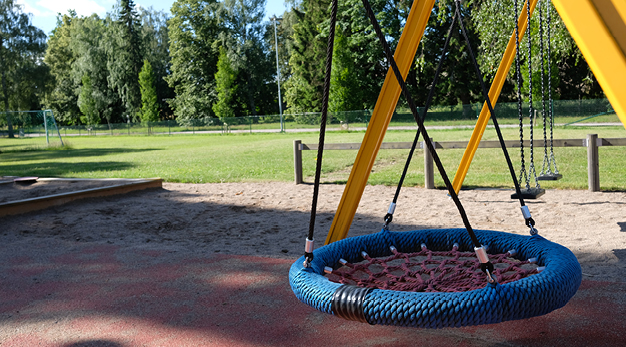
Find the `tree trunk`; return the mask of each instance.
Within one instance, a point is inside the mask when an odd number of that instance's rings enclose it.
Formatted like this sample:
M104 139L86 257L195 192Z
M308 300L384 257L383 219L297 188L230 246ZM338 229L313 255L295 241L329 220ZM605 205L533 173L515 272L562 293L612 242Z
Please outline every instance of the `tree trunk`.
M8 138L14 138L12 122L11 117L8 111L8 94L6 82L6 70L4 66L4 62L2 58L3 56L1 50L0 53L0 67L1 71L2 69L2 74L1 78L2 82L3 98L5 113L7 121L8 131ZM3 44L3 40L0 35L0 50L2 49Z
M251 90L252 83L251 78L251 74L248 72L246 73L248 85L246 89L247 89L248 99L249 99L249 103L252 113L253 116L256 116L256 109L254 101L254 97Z
M464 119L471 119L474 114L473 110L472 112L471 98L470 94L464 91L459 95L460 102L461 100L463 114L462 115Z

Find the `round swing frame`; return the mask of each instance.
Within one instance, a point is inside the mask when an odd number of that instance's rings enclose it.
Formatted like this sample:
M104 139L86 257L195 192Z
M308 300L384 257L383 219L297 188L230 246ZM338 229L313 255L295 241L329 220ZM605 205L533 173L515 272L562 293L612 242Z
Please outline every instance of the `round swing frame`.
M429 229L406 232L393 232L386 230L374 234L344 239L319 248L313 252L314 258L308 267L304 267L304 255L291 266L289 275L291 288L300 301L322 312L335 315L346 319L376 324L426 328L456 327L497 323L505 321L523 319L546 314L564 306L576 292L582 280L580 265L571 250L537 235L526 236L487 230L476 230L481 243L488 246L489 253L496 254L515 249L517 253L514 258L522 260L537 258L537 264L546 267L542 272L507 284L487 284L483 289L451 293L407 292L359 287L332 282L323 275L325 266L334 267L342 258L350 262L358 262L363 260L361 253L364 251L372 257L384 257L392 254L390 247L394 246L398 251L407 253L418 250L423 242L432 251L450 250L456 242L460 250L473 251L473 244L465 229Z

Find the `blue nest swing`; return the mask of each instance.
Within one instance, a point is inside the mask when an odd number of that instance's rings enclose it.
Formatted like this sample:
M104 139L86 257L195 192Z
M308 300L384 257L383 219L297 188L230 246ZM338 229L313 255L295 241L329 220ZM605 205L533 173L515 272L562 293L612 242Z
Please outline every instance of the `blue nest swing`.
M375 234L349 238L329 244L314 251L314 257L310 267L303 267L304 257L299 258L291 267L289 277L292 290L300 301L322 312L332 314L345 319L377 324L427 328L457 327L495 323L532 317L546 314L565 305L576 292L581 282L582 275L580 265L571 251L538 235L525 236L486 230L477 230L477 235L482 243L489 246L489 253L504 253L514 248L517 252L516 259L537 258L537 264L546 267L542 272L507 284L487 283L484 288L465 292L445 293L407 292L359 287L332 282L324 274L325 267L334 267L342 257L351 263L361 261L363 251L374 257L383 257L391 254L390 247L394 246L401 252L413 252L422 244L435 251L449 250L456 242L460 249L471 250L473 245L465 229L436 229L405 232L392 232L384 230Z

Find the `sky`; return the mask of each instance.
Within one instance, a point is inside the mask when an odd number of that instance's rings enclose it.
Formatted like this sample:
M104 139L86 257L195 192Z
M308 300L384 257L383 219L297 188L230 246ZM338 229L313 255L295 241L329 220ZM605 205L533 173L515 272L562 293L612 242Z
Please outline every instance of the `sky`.
M68 9L74 9L79 16L88 16L95 13L102 17L109 11L118 0L17 0L16 2L21 4L24 12L33 14L31 17L33 25L43 30L46 34L50 34L56 24L56 17L57 13L66 14ZM161 10L168 12L175 0L134 0L135 4L147 8L151 6L156 10ZM273 15L281 16L284 12L286 8L283 0L266 0L266 20Z

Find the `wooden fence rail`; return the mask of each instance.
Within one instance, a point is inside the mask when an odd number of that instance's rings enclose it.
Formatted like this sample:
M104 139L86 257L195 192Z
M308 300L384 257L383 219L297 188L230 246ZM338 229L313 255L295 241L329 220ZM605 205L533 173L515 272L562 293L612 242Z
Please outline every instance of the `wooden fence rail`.
M598 147L605 146L626 146L626 138L598 138L596 134L588 134L586 139L553 139L553 147L587 147L588 167L588 183L590 191L600 191L599 174L599 162ZM294 140L294 164L295 184L303 184L302 161L302 150L318 150L318 144L304 144L299 140ZM428 152L424 157L424 164L425 187L429 189L434 189L434 172L432 158ZM447 141L443 142L434 142L435 149L465 149L468 143L467 141ZM324 145L324 150L358 150L362 143L332 143ZM380 149L410 149L413 142L386 142L381 145ZM500 148L500 141L481 141L478 148ZM520 148L519 141L512 140L505 141L507 148ZM544 148L544 140L533 140L533 146L537 148ZM422 141L419 145L419 149L424 149L426 144ZM530 141L525 139L524 146L530 147Z

